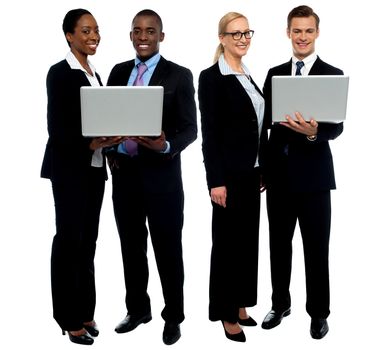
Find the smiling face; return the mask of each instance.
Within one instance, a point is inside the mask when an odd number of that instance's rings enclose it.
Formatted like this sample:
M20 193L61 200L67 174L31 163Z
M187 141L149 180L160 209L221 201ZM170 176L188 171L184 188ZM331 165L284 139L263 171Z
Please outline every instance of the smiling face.
M315 51L315 41L319 35L319 30L315 19L312 15L308 17L296 17L292 18L290 26L287 30L287 36L291 39L293 50L294 56L300 60L304 59Z
M234 39L231 34L220 34L219 36L220 42L223 44L225 56L229 56L234 59L241 59L247 52L250 46L251 39L246 39L243 34L239 40ZM233 33L238 32L242 33L250 31L248 22L246 18L241 17L233 20L227 24L226 33Z
M160 24L155 16L143 15L136 16L132 24L132 30L130 33L130 38L136 51L138 57L143 61L145 61L154 55L159 52L159 43L164 40L164 34L162 31Z
M83 14L79 19L76 24L73 33L66 33L66 38L70 45L71 50L75 55L77 57L87 57L87 55L93 55L95 54L100 41L100 37L99 30L97 23L95 19L92 15L88 14Z

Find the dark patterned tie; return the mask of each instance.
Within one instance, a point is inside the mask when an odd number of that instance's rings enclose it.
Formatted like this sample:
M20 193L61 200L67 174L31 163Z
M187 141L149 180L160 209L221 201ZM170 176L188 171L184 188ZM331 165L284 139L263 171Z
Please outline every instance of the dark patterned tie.
M302 61L297 61L296 64L296 71L295 75L297 76L301 76L302 74L301 75L301 70L304 65L304 62Z
M142 62L138 64L137 69L138 71L137 76L133 84L135 86L143 86L144 84L143 79L143 75L147 69L147 67L145 63ZM129 155L132 156L136 155L138 152L138 143L132 140L126 140L125 143L125 147Z

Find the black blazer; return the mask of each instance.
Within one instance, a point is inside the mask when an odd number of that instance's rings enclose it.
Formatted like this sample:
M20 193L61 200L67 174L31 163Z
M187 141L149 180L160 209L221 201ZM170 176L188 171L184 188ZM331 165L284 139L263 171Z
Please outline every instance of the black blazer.
M319 123L317 141L311 141L307 140L306 136L295 132L285 127L278 124L272 125L271 100L272 100L271 79L273 76L284 75L291 75L292 65L292 59L290 61L279 66L270 69L267 75L263 89L265 97L266 105L265 111L266 125L271 129L266 151L266 157L265 161L266 165L265 181L268 187L276 185L283 186L293 191L306 192L335 189L336 185L335 182L334 169L331 151L328 141L336 138L343 132L343 123L334 124L326 123ZM318 57L310 70L309 75L342 75L343 71L324 62ZM286 145L288 148L288 156L286 156Z
M90 84L83 71L75 69L71 69L67 61L64 60L50 67L47 77L47 89L48 101L47 112L48 132L49 136L46 147L41 172L41 177L53 180L69 179L73 179L80 176L85 177L91 166L91 161L94 151L90 150L89 145L92 139L83 137L81 126L80 89L81 86L89 86ZM103 165L103 176L106 177L106 169ZM99 75L96 76L101 84Z
M142 146L138 147L139 159L139 164L145 169L144 173L152 183L165 187L169 182L172 186L177 180L181 181L180 152L184 149L197 138L197 120L196 105L194 97L195 92L193 82L193 77L191 71L184 67L178 65L161 57L154 71L149 84L151 86L164 86L164 91L162 128L171 147L169 154L162 154L148 149ZM135 60L131 60L115 65L109 76L107 85L114 86L126 86L128 82L131 72L135 64Z
M170 143L171 149L170 156L178 154L197 138L197 124L196 107L194 97L193 75L187 68L178 65L161 57L159 62L156 67L149 84L151 86L164 86L164 91L162 129L165 132L166 138ZM112 70L108 79L107 85L122 86L127 85L131 72L134 67L134 60L130 60L116 65ZM147 152L156 155L161 155L157 153L140 146L140 154Z
M202 145L208 188L212 188L226 185L229 178L233 178L239 175L244 175L253 171L255 162L259 148L259 136L257 116L251 100L244 88L234 75L221 75L218 63L201 72L199 78L198 97L201 116L201 123L203 140ZM258 91L263 95L254 82L252 81Z

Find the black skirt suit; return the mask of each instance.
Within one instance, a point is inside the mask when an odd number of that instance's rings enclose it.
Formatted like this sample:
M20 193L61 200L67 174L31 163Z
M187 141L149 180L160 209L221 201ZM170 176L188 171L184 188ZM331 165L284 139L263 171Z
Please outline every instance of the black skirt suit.
M260 168L255 168L255 163L259 150L259 141L258 120L252 101L235 75L222 75L217 62L211 67L201 72L199 79L198 96L201 115L202 137L203 137L202 148L209 192L213 187L226 186L227 190L227 198L226 209L212 202L213 209L212 218L212 245L210 279L209 296L209 319L213 321L224 320L234 323L238 321L239 307L255 306L257 299L258 249L260 202ZM256 85L252 82L260 93Z

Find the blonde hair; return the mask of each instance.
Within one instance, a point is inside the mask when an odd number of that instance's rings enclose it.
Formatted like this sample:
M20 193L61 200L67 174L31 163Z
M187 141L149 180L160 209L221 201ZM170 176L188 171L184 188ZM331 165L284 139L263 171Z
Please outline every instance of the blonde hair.
M232 21L239 18L243 18L247 19L243 14L236 12L230 12L226 14L220 19L218 26L218 36L226 32L227 25ZM223 46L220 42L215 52L214 58L214 62L213 63L217 62L220 56L224 51L224 47Z

